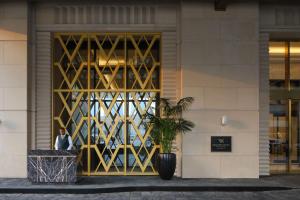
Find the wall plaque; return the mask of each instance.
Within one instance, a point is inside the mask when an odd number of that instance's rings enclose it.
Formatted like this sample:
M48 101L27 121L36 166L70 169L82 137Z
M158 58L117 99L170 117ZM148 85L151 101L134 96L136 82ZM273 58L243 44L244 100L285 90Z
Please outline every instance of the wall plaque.
M232 150L232 137L230 136L211 136L211 152L231 152Z

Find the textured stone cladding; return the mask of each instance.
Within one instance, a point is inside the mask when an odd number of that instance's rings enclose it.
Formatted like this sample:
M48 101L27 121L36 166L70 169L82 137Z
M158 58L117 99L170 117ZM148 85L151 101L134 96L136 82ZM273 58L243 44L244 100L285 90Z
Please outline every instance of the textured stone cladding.
M77 179L76 173L77 169L76 159L77 157L77 151L64 151L42 150L33 150L28 152L28 162L27 166L28 174L28 178L31 182L36 183L75 183Z
M213 3L206 1L183 1L181 5L181 46L182 96L193 96L195 100L188 112L184 113L185 118L195 123L195 128L189 133L182 135L182 178L259 178L259 172L259 47L259 4L254 1L237 1L228 4L225 12L215 11ZM211 152L211 138L216 136L232 136L232 152ZM224 115L228 119L226 125L221 124Z

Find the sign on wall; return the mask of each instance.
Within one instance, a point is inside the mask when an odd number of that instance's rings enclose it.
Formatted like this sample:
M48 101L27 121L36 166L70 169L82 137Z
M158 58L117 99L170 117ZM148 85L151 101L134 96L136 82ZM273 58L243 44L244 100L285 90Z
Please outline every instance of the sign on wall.
M232 150L232 137L230 136L211 136L211 152L231 152Z

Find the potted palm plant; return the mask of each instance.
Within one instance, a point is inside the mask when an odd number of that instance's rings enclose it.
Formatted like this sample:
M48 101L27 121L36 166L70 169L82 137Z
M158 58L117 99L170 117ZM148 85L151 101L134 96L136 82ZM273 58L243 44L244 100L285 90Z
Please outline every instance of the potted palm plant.
M147 125L152 127L152 137L155 143L160 144L160 152L157 157L156 167L161 178L168 180L172 178L174 174L176 166L176 155L173 153L171 153L172 147L172 143L178 133L185 133L192 130L194 123L190 121L183 118L182 113L187 110L194 100L193 97L186 97L179 100L175 105L171 105L170 100L163 98L160 99L159 108L162 114L159 116L147 112L144 117L145 121Z

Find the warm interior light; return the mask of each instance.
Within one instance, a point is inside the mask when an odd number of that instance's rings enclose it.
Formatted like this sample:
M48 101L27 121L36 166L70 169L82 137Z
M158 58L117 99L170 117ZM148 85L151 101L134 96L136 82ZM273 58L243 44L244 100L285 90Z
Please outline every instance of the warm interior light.
M112 75L110 74L104 74L104 76L107 82L112 84L110 84L111 89L117 89L116 84L112 79Z
M100 59L99 58L98 65L101 66L109 66L120 65L125 64L125 60L123 59L112 59L108 61Z
M285 52L285 48L283 47L269 47L269 53L272 54L284 54ZM290 47L290 54L300 54L300 47Z

